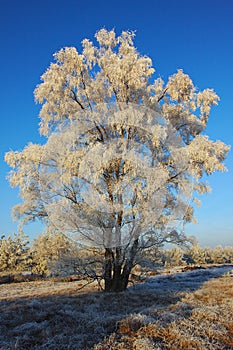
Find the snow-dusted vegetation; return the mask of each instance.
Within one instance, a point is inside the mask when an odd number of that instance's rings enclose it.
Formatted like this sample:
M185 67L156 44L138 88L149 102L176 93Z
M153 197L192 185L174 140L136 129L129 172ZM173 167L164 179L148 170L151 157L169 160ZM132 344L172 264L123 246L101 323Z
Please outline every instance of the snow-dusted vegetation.
M233 314L233 273L232 266L201 269L181 273L172 273L148 277L144 283L132 286L126 291L119 293L104 293L98 291L98 285L79 290L82 285L82 281L64 283L51 281L28 282L13 284L0 284L0 350L43 350L63 350L67 349L80 350L115 350L136 349L140 350L163 349L191 349L195 350L220 349L230 350L233 346L232 338L233 332L232 318Z
M4 279L5 275L11 276L10 280L13 280L13 275L24 275L28 278L30 274L41 278L50 277L68 277L72 275L78 279L85 279L90 282L95 281L99 282L101 287L101 280L103 280L103 254L101 249L78 246L63 234L55 230L48 229L45 233L39 234L35 240L30 243L27 236L23 232L8 237L2 236L0 239L0 284ZM153 247L144 251L137 255L132 272L132 276L139 279L148 273L155 274L165 268L170 269L173 267L201 266L211 264L229 264L233 263L233 247L229 246L224 247L218 246L214 248L203 248L195 241L191 246L175 247L166 250Z

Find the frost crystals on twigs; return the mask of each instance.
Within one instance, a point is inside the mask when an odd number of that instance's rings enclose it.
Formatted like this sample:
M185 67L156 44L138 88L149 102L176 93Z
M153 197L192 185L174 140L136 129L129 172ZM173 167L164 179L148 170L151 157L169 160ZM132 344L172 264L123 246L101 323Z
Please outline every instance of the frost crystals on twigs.
M75 122L68 122L63 124L56 133L51 134L45 146L40 175L41 195L51 222L61 231L76 233L84 244L111 248L128 245L144 232L146 237L151 227L165 230L172 232L184 217L191 196L192 188L191 178L188 171L188 159L182 139L171 125L155 111L138 105L121 103L117 106L116 104L102 104L97 106L94 111L81 111Z

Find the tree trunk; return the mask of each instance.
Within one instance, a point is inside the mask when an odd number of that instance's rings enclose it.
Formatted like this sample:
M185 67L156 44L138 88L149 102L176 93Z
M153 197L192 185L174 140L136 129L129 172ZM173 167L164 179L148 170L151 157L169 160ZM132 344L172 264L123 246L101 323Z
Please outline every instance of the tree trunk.
M105 254L104 271L104 283L105 281L104 290L107 291L111 291L112 283L112 263L113 265L112 257L112 253L111 249L107 248L105 250Z
M129 281L129 277L134 264L135 257L137 252L138 244L138 239L134 241L132 246L129 252L129 256L127 259L123 259L122 256L121 248L116 248L115 255L112 249L106 248L105 251L104 276L104 283L105 281L104 290L107 292L120 292L126 290Z

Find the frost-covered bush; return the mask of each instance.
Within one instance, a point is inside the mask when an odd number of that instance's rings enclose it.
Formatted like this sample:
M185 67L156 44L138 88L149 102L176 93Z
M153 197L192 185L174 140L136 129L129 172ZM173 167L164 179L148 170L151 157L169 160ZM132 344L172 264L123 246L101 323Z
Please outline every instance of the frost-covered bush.
M32 263L29 245L28 237L22 232L19 234L14 233L14 235L6 238L4 235L0 238L0 272L20 272L31 268L31 263Z
M233 263L233 247L229 246L228 246L224 248L223 247L219 245L214 248L205 247L205 248L200 247L200 245L196 243L192 247L192 248L184 252L184 260L185 260L187 264L218 264Z
M33 259L33 272L46 276L53 274L64 274L65 265L61 263L68 254L70 257L70 253L73 248L73 244L66 236L59 232L53 229L48 228L46 232L39 235L38 236L33 243L31 250ZM66 274L71 273L71 271L66 271Z
M175 247L171 249L166 251L165 254L165 265L166 267L175 266L179 266L184 264L183 258L183 254L184 254L180 247Z
M66 276L75 274L85 278L91 277L90 278L96 279L97 275L101 276L101 264L102 264L100 252L96 249L85 249L79 245L79 246L68 237L52 227L49 227L46 232L39 235L34 241L31 249L33 260L33 271L44 276Z

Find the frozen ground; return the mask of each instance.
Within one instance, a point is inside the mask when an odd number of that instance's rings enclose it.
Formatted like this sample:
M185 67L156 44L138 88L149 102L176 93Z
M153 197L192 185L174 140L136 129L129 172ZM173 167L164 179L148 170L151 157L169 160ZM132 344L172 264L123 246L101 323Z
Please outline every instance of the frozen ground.
M138 350L161 349L232 349L233 345L230 341L231 331L233 337L233 277L232 266L222 266L177 273L171 270L169 274L149 277L147 282L130 287L126 292L115 294L98 292L95 286L80 290L81 282L62 283L47 281L41 282L28 282L5 285L0 285L0 350L37 350L41 349L66 350L79 350L92 349L101 350L134 349ZM207 327L209 333L205 334Z
M211 278L217 278L229 272L233 271L233 265L217 266L192 270L184 272L179 272L180 269L178 268L169 269L169 273L165 271L158 276L149 277L146 283L140 284L132 288L141 289L152 289L157 290L162 289L162 291L167 290L174 291L193 291L197 289L206 281Z

